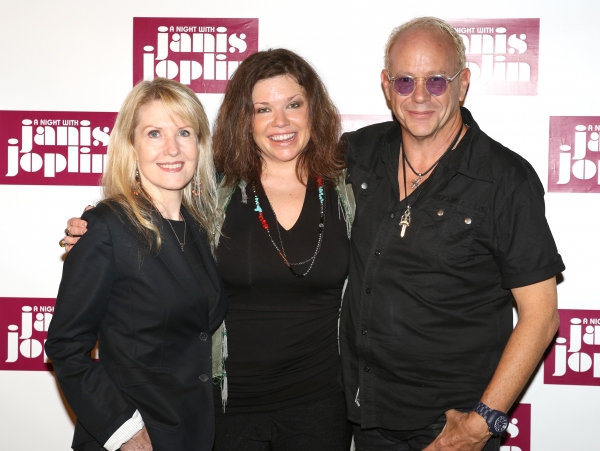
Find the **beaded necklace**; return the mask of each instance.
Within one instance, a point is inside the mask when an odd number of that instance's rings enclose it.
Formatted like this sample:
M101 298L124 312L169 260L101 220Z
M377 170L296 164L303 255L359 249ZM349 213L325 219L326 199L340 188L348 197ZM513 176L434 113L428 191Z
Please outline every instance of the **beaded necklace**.
M271 235L269 225L263 214L263 213L256 190L256 184L252 185L256 209L254 211L258 212L258 217L262 227L266 230L271 242L293 275L297 278L302 278L308 274L313 267L316 257L321 249L325 222L325 199L323 182L321 177L316 178L320 207L319 234L315 251L312 257L302 262L293 263L289 261L285 252L276 214L265 192L265 196L276 220L276 227L280 244L280 248L276 243ZM309 268L302 274L298 274L292 267L310 262Z

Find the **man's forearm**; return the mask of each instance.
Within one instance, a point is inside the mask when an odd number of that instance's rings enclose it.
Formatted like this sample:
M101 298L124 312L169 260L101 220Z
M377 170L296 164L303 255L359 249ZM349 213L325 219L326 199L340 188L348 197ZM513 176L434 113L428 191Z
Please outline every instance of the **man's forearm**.
M524 387L534 371L547 347L558 329L559 319L557 308L557 297L555 277L529 286L512 289L517 305L519 320L509 339L497 368L489 384L481 398L482 402L493 409L505 412L510 408Z

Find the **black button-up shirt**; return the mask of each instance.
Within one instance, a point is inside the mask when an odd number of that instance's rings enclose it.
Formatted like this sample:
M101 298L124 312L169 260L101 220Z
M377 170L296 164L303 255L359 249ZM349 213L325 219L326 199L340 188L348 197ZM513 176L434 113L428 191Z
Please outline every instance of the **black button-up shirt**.
M445 155L429 178L405 200L399 202L398 169L401 130L397 121L378 124L344 135L348 148L347 161L357 207L352 233L349 283L342 310L340 337L344 386L351 420L365 427L380 427L396 430L418 429L429 425L450 408L471 408L479 399L494 372L512 330L512 289L544 280L565 269L544 216L543 188L534 170L523 158L491 139L481 131L469 112L462 108L463 120L470 128L454 150ZM400 237L400 220L409 202L412 207L412 219L404 237Z

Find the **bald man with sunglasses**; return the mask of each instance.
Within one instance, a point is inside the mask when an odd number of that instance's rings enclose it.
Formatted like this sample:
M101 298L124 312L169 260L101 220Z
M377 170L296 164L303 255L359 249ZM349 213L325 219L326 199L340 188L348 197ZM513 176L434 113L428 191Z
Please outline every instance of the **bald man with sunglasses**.
M353 186L357 208L352 231L349 285L343 303L340 332L344 385L357 451L453 450L469 451L500 450L500 436L508 426L507 412L531 376L559 326L555 275L565 269L544 215L543 185L529 163L482 132L468 110L463 106L471 75L465 63L465 47L459 35L448 23L436 18L417 18L395 29L388 42L381 82L396 121L370 126L343 136L342 141L347 147L348 177ZM518 321L513 330L513 303L518 310Z

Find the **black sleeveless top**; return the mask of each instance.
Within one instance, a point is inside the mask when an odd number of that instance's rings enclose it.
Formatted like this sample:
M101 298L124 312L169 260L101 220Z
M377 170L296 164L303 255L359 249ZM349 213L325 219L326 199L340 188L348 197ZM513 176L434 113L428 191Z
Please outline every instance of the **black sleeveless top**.
M226 318L229 357L226 361L229 394L226 409L226 413L248 413L272 411L305 402L320 399L342 391L339 382L340 366L337 335L342 288L348 272L349 246L345 222L337 194L333 188L325 190L325 223L322 246L309 273L303 278L296 278L285 264L260 222L255 207L252 187L247 186L247 203L243 203L240 187L236 189L226 210L226 217L217 251L217 264L228 294L229 309ZM286 254L290 262L301 262L313 256L317 245L320 210L317 187L309 183L299 218L290 230L279 227ZM264 216L268 223L274 241L281 248L274 214L261 188L258 193ZM217 413L222 411L220 389L215 386L215 404ZM309 263L293 267L301 275L309 268Z

